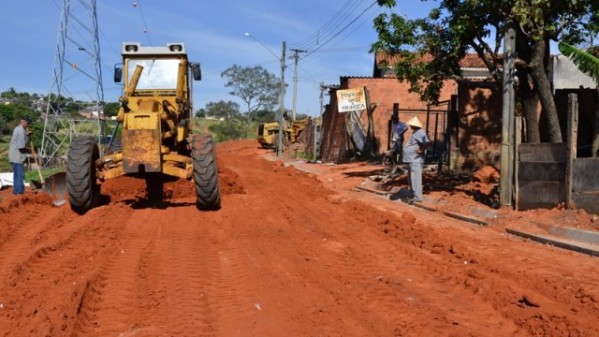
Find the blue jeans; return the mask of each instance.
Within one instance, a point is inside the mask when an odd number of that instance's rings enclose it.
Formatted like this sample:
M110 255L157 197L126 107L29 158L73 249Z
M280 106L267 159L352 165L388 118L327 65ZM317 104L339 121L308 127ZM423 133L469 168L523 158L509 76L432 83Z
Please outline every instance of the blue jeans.
M22 163L12 163L13 171L13 189L12 194L16 195L20 194L24 194L25 190L24 179L24 164Z

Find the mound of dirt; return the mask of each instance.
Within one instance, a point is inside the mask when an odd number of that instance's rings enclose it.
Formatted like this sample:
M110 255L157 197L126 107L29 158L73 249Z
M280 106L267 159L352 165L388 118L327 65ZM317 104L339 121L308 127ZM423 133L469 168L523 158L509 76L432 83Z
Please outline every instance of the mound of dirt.
M21 195L14 195L6 193L7 194L0 203L0 213L7 213L13 209L21 207L25 205L46 205L51 206L53 202L52 198L44 192L33 192L28 190L25 194Z
M499 171L495 168L491 166L485 166L473 174L473 181L487 184L500 182L499 181L500 177Z
M147 197L146 186L146 182L144 178L131 176L123 176L105 181L102 185L101 194L109 197L112 203L135 199L143 199ZM181 179L158 175L150 179L161 179L163 184L163 199L168 200L195 197L195 190L193 180ZM219 167L219 182L221 190L221 195L238 194L244 194L245 191L238 178L238 175L225 167Z

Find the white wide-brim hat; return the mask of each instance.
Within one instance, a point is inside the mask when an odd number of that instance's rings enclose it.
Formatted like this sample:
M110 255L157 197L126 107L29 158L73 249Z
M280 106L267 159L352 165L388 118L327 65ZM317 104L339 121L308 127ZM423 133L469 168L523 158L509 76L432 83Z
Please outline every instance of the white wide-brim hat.
M409 126L413 126L415 127L422 128L423 126L421 122L417 116L415 116L409 120L406 124Z

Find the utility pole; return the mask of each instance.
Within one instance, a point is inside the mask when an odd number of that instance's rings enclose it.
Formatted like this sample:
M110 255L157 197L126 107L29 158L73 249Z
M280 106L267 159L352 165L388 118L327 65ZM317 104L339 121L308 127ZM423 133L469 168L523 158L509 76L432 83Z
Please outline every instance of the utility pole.
M281 81L279 99L279 105L280 103L279 112L279 128L276 158L280 159L282 155L283 145L283 137L285 137L284 132L284 115L285 109L284 105L285 85L284 74L285 76L285 63L286 43L284 40L282 43L281 70Z
M325 88L323 82L320 82L320 107L319 114L318 118L313 119L313 158L315 162L318 159L320 155L319 145L320 141L320 135L322 131L322 122L323 106L324 92ZM320 126L316 123L321 122Z
M502 136L501 159L500 192L500 201L502 206L512 206L512 196L514 176L514 110L515 104L514 81L515 43L515 31L513 27L513 23L508 22L507 29L504 39L504 56L503 92L502 115Z
M290 57L294 59L294 85L293 100L292 121L292 122L295 121L296 114L297 92L298 73L298 69L299 53L303 53L307 52L306 50L294 49L290 49L290 51L294 52L294 56Z

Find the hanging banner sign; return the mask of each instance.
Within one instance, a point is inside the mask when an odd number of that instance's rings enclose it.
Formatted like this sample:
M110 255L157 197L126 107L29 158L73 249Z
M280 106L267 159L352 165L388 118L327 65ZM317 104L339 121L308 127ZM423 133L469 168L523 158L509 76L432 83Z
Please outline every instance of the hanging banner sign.
M357 111L366 109L366 100L363 87L358 89L352 89L338 90L336 91L338 106L338 111L339 113L351 111Z

